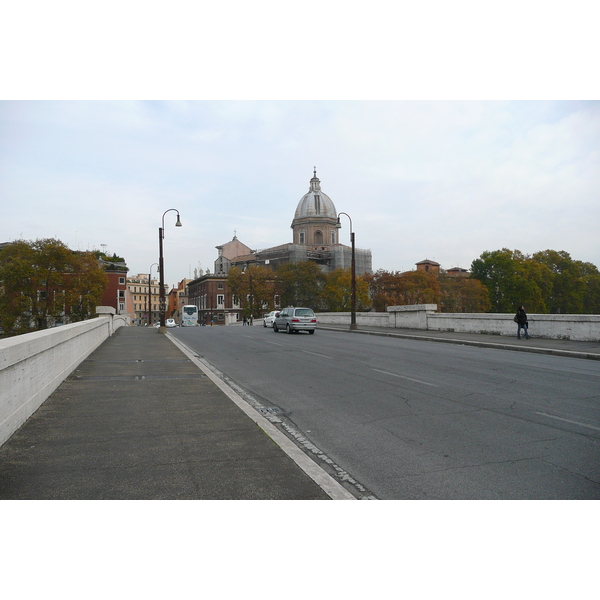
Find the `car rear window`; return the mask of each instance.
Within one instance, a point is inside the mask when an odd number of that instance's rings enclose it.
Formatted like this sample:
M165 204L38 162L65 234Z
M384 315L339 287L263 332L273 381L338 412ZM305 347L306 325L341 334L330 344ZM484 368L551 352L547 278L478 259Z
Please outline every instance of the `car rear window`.
M295 311L295 315L298 316L305 316L310 317L314 316L314 312L312 309L308 308L303 308L301 309L296 309Z

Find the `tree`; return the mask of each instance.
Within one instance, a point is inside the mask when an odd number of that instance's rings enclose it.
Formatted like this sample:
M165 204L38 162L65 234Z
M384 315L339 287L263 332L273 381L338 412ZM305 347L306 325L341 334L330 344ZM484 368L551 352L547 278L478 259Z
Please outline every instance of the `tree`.
M322 291L322 302L323 310L330 312L347 312L351 311L352 282L352 276L351 269L336 269L326 275ZM368 310L371 305L371 301L369 293L369 284L365 278L360 276L356 278L356 310L361 311Z
M234 301L239 302L244 310L244 314L248 317L258 314L262 312L267 312L274 309L275 283L275 279L274 272L267 267L260 266L248 266L244 271L237 267L231 267L228 274L228 287L232 294Z
M80 321L94 316L96 307L100 302L104 291L108 284L108 277L105 272L99 265L94 255L88 252L74 254L70 274L64 278L64 296L65 304L69 311L70 321Z
M486 251L471 264L471 277L478 280L487 287L490 297L492 312L515 312L519 305L525 304L528 311L542 313L547 312L546 304L544 298L544 290L548 289L549 283L552 279L552 274L550 270L532 260L517 250L513 251L506 248L490 252Z
M595 274L580 261L573 261L569 253L562 251L546 250L534 254L533 259L544 265L552 272L553 276L551 280L552 284L548 294L548 306L550 313L567 313L578 314L584 311L584 299L589 276ZM592 267L591 263L586 264Z
M476 313L487 312L491 307L488 290L479 280L463 277L452 277L442 272L438 278L441 290L441 312L449 312Z
M407 273L393 272L379 270L374 274L367 277L374 309L380 312L385 311L387 306L423 304L424 303L434 303L439 304L441 295L440 287L435 274L424 271L412 271Z
M580 262L580 267L582 276L585 282L585 290L583 298L583 314L592 314L596 315L600 314L600 273L597 267L591 263L587 262Z
M403 275L399 272L390 272L380 269L373 274L369 274L365 277L369 285L369 290L374 309L375 311L384 312L387 306L402 305L400 298L400 280Z
M292 306L307 306L319 311L322 307L321 293L326 277L318 265L310 261L303 261L294 263L287 263L280 265L276 271L276 292L279 296L279 303L281 307Z
M7 245L0 250L0 282L1 286L0 303L0 322L4 335L16 335L30 331L30 318L33 300L32 285L32 279L34 275L34 265L35 261L33 249L30 244L24 241L18 241Z
M92 254L73 252L64 244L57 239L37 239L33 242L20 241L9 244L0 251L0 280L2 287L0 298L0 320L5 335L12 335L46 328L51 320L67 316L71 320L80 320L92 316L95 307L99 302L107 283L106 275Z
M437 277L434 273L419 270L413 271L403 274L401 281L400 292L402 300L401 304L409 305L420 304L439 304L441 299L441 292Z
M529 312L545 313L596 314L600 311L600 272L593 264L575 260L565 251L544 250L527 257L517 250L513 251L506 249L490 252L485 252L471 264L471 276L486 285L490 294L493 312L514 312L519 305L524 304Z

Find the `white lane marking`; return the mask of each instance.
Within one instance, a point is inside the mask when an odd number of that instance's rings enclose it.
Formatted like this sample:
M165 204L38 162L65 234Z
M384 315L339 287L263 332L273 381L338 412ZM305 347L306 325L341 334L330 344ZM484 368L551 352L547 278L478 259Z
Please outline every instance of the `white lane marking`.
M266 343L268 343L279 346L280 347L284 347L284 345L282 344L278 344L280 343L273 342L266 340Z
M330 359L334 359L332 357L320 354L317 353L304 350L303 351L303 352L317 356L324 358Z
M434 387L439 387L435 384L434 384L411 378L392 373L377 369L373 368L371 369L380 373L408 380L425 385L426 385Z
M571 420L565 419L557 416L542 412L538 412L536 411L537 414L541 415L558 420L559 420L580 426L600 431L600 427L598 427Z

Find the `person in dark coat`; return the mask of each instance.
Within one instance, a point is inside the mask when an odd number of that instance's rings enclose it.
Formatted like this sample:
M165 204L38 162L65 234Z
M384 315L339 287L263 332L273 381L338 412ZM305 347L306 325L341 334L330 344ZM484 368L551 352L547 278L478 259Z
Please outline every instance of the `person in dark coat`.
M517 311L515 318L518 326L517 335L518 339L520 339L520 333L521 329L524 329L526 339L529 339L528 328L528 321L526 312L522 304Z

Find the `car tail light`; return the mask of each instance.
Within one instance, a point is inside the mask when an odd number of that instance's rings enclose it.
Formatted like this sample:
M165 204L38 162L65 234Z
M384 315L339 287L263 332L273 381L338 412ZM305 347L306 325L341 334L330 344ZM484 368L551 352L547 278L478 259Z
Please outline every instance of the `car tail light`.
M296 323L300 322L298 318L293 318L292 317L291 322L295 322Z
M311 321L312 323L316 323L316 318L313 318Z

